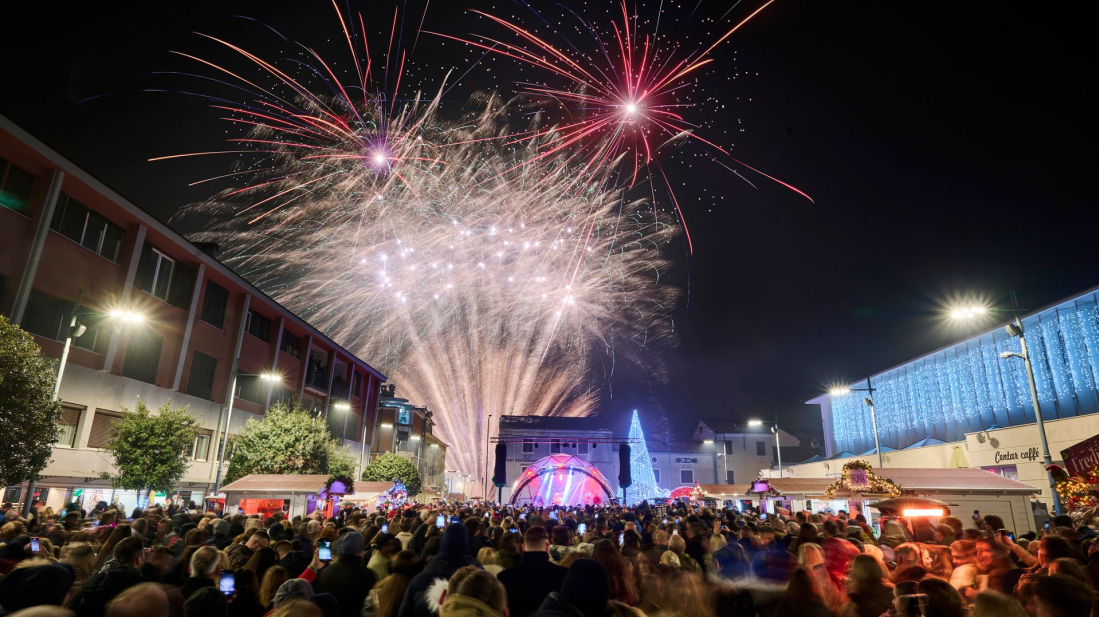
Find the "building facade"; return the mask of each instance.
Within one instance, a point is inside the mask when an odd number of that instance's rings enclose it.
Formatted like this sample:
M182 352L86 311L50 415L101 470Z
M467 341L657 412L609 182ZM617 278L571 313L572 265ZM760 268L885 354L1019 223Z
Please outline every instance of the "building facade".
M511 498L511 490L514 483L533 463L548 456L562 454L573 456L595 467L608 483L615 494L619 492L618 478L619 469L618 443L614 442L616 437L621 438L623 433L615 434L602 417L557 417L511 416L501 416L498 428L498 438L507 445L507 485L502 488L502 498L505 503ZM491 483L494 449L490 448L488 476L485 482L493 492L489 497L495 499L500 492ZM473 492L479 496L484 490L474 487Z
M763 469L778 469L780 457L784 468L808 458L812 453L802 446L800 439L780 428L777 443L775 436L771 431L772 423L768 422L752 427L747 421L715 419L706 419L699 422L692 436L692 441L702 443L714 456L714 484L746 483L755 480Z
M193 448L193 461L179 488L197 501L214 487L223 432L238 432L248 419L261 417L274 401L297 397L327 423L329 430L361 460L366 433L375 413L384 376L218 262L215 248L191 243L7 120L0 116L0 312L33 335L47 357L60 358L74 306L84 333L74 340L59 388L64 410L51 462L38 485L49 505L59 504L80 489L85 498L136 501L136 496L113 492L98 474L113 470L104 448L112 424L140 399L152 409L162 405L185 406L200 419L202 430ZM5 496L18 499L21 488L11 487ZM279 382L260 379L277 374ZM139 324L126 316L142 315Z
M418 497L425 501L434 498L444 498L447 492L445 462L447 447L433 432L433 413L424 407L416 407L406 399L396 397L394 385L383 386L376 419L377 426L371 433L374 437L370 449L372 456L393 452L407 458L415 464L422 480L422 492Z
M834 460L828 467L842 466L845 459L860 457L877 464L873 424L876 419L885 466L975 466L1026 482L1042 489L1041 499L1048 504L1053 501L1039 449L1040 440L1023 360L1009 354L1021 352L1020 340L1001 326L853 383L851 392L843 396L823 395L807 402L820 405L825 434L826 456ZM1038 398L1054 463L1062 464L1060 451L1099 433L1099 391L1095 388L1099 366L1099 314L1095 289L1024 315L1022 321L1033 368ZM821 461L797 473L815 473L824 469ZM867 386L874 388L872 408L864 402Z

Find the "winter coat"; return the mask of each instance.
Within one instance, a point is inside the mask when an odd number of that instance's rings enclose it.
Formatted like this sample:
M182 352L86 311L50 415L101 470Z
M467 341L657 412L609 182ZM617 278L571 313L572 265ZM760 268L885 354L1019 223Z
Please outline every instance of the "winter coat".
M469 565L481 565L468 554L469 537L467 528L460 524L450 524L444 531L440 545L440 552L426 564L424 571L412 578L403 598L397 617L432 617L436 615L437 608L429 606L425 599L427 591L438 578L447 581L459 568Z
M503 570L498 576L499 581L503 584L507 592L509 617L526 617L534 613L549 594L560 590L568 569L550 562L548 552L526 552L518 563L513 568Z
M131 564L124 564L112 559L107 561L101 569L90 576L83 587L70 601L68 607L76 613L77 617L99 617L104 614L107 604L122 592L130 587L146 581L141 572Z
M340 555L330 564L321 570L313 585L315 593L331 593L339 601L341 617L354 617L358 615L366 597L377 581L375 572L363 565L361 557L354 555Z

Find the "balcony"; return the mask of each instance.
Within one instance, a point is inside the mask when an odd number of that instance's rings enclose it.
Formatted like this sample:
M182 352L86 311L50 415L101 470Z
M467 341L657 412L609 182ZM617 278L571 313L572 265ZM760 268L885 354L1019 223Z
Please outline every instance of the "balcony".
M333 400L345 401L350 400L350 388L345 382L338 377L335 377L333 381L331 396Z
M328 388L328 373L323 368L314 366L308 366L306 373L305 386L319 392L326 393Z

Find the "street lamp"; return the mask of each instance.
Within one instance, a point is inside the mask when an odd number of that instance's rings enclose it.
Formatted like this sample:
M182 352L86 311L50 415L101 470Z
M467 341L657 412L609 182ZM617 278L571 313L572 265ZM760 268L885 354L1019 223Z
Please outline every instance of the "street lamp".
M216 471L214 493L216 497L220 492L222 475L227 447L227 443L238 377L256 377L268 383L269 389L276 383L282 383L283 377L277 373L267 372L256 374L242 373L233 371L228 399L225 404L227 410L218 463Z
M852 388L845 386L832 387L828 393L835 397L845 396L853 392L866 392L869 396L863 399L864 404L870 408L876 453L878 458L879 468L884 468L883 455L881 449L876 418L876 412L872 393L876 390L872 387L869 376L866 380L867 388Z
M778 421L776 415L776 420L772 422L766 422L766 423L771 425L770 430L774 435L777 460L779 477L782 478L783 476L780 439L779 438ZM765 423L764 421L757 419L750 419L748 422L748 426L754 428L762 427Z
M1003 359L1020 358L1023 360L1038 427L1042 453L1054 505L1055 514L1060 515L1062 511L1062 506L1050 468L1053 464L1049 448L1031 360L1020 315L1022 309L1018 305L1016 295L1013 290L1011 294L1012 306L1004 309L984 307L979 305L961 306L950 311L950 316L954 319L970 319L989 313L1010 313L1015 321L1005 325L1005 330L1010 336L1019 338L1021 352L1004 351L999 355Z

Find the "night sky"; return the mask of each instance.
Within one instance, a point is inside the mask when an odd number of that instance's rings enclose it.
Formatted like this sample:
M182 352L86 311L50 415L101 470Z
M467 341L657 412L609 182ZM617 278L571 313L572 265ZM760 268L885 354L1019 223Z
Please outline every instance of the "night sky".
M1099 283L1094 189L1095 104L1085 93L1094 76L1095 54L1082 18L1046 13L1034 4L777 1L715 51L716 62L700 76L685 116L703 125L699 133L729 148L735 157L809 193L815 204L759 176L747 175L758 190L685 147L666 165L692 233L695 251L688 261L680 244L669 249L679 264L670 279L689 288L689 299L674 314L681 344L663 353L668 384L651 389L628 370L620 370L604 412L620 418L624 410L661 408L684 429L697 417L773 416L797 428L819 427L819 414L801 404L831 383L864 377L978 331L946 325L939 315L944 301L973 294L1003 303L1014 287L1024 307L1039 307ZM63 10L49 3L21 3L5 16L23 35L3 65L0 111L155 216L168 220L181 206L208 197L217 187L187 183L226 172L229 160L208 158L149 164L149 156L223 148L226 128L198 97L146 89L203 90L183 76L151 74L194 69L170 49L223 59L228 56L191 33L198 30L277 55L261 25L231 16L248 15L340 59L347 50L329 2L195 2L174 5L170 13L131 12L92 2ZM687 50L707 44L762 3L744 1L716 24L735 2L664 2L661 31L683 39ZM504 35L464 9L477 8L537 25L522 3L433 0L424 20L424 30ZM478 55L429 35L419 35L409 82L431 88L446 67L463 73ZM473 90L495 87L510 95L526 73L507 60L476 66L447 97L456 106ZM355 10L380 11L368 31L388 31L394 4L360 1ZM611 15L617 4L592 1L575 5L590 20ZM415 37L423 5L412 1L406 16L405 37ZM530 1L553 22L563 17L555 3ZM658 1L635 5L643 19L655 18Z

